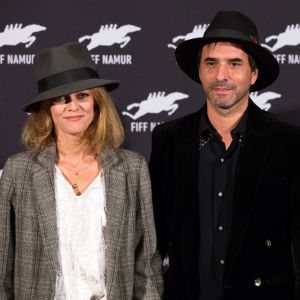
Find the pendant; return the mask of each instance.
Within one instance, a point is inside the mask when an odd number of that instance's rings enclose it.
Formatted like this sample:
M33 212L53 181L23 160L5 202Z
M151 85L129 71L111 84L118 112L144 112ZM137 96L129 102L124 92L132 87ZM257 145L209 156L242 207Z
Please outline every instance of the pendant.
M78 188L78 184L77 183L73 183L72 186L73 189L76 195L79 196L81 195L81 193Z

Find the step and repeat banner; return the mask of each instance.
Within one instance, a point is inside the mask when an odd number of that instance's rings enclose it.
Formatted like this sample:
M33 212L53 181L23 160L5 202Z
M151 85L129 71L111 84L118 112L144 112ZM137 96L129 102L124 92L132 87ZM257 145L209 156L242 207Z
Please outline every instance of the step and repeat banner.
M151 148L151 132L156 125L182 116L197 110L202 106L205 100L200 86L191 80L180 70L175 61L174 52L179 43L188 39L201 36L218 10L238 10L252 18L259 29L259 43L273 53L281 67L281 73L277 81L265 90L251 94L252 99L262 109L278 114L293 123L300 125L300 98L298 88L300 84L300 1L279 0L275 1L262 1L254 0L248 3L239 0L217 1L192 0L186 1L157 0L147 1L103 1L99 0L49 1L14 1L2 0L0 6L0 135L1 139L0 154L0 170L8 156L22 150L20 136L26 115L21 109L24 103L37 95L37 90L32 67L35 53L41 49L59 45L63 43L77 41L87 46L97 66L101 77L121 80L122 84L112 95L124 125L126 133L125 147L142 153L149 160Z

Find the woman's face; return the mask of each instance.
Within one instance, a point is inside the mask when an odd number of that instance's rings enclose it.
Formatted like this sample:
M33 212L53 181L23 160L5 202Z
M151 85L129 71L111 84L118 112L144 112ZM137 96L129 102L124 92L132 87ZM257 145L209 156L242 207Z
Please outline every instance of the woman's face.
M84 90L78 92L59 97L53 100L52 105L50 109L56 132L56 136L61 138L65 135L82 136L92 122L94 115L94 100L92 95L91 90Z

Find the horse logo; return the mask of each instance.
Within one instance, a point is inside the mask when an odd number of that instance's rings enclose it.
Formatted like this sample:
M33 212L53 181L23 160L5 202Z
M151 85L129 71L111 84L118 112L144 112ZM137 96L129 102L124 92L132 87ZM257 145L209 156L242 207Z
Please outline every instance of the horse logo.
M261 46L262 46L273 52L277 51L277 50L286 46L296 46L300 44L300 27L299 23L294 25L288 25L285 30L284 32L280 33L277 35L272 35L266 38L264 42L268 43L273 40L277 40L276 41L272 46L262 43Z
M88 50L91 50L97 47L102 46L111 46L115 44L119 44L120 48L124 48L131 40L130 36L128 34L139 31L142 29L134 25L130 25L130 24L122 26L118 28L116 24L110 24L108 25L102 25L99 30L99 31L90 35L86 35L79 38L79 42L81 43L86 40L89 40L89 44L87 46Z
M178 41L183 40L185 41L190 39L197 38L201 38L206 30L208 28L209 24L205 24L201 25L195 25L192 32L188 33L184 35L180 35L173 38L172 41L173 44L168 44L168 47L171 48L176 49L177 46L175 45Z
M175 102L180 100L187 99L189 96L186 94L179 92L175 92L167 94L167 96L165 92L154 92L149 94L146 100L142 100L141 102L137 103L133 103L127 106L127 110L130 110L137 107L136 113L132 114L127 111L122 111L122 115L127 116L134 120L135 120L149 113L157 114L167 110L169 116L171 115L178 109L179 105Z
M0 47L7 45L8 46L15 46L21 43L25 44L26 49L27 48L29 47L36 41L36 37L32 35L34 33L46 30L47 28L43 26L35 24L30 25L23 27L22 28L22 24L9 24L11 25L6 25L6 26L3 32L0 32Z
M254 92L250 93L250 96L254 103L258 106L263 110L268 111L271 107L271 103L268 102L276 99L281 98L282 95L274 92L268 91L269 92L264 92L260 94L257 93L259 92Z

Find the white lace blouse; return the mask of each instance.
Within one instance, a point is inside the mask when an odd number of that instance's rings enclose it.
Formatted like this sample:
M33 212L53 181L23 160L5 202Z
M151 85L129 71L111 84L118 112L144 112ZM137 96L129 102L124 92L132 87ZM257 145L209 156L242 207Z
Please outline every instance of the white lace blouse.
M82 195L76 196L70 184L63 175L59 168L56 165L55 174L55 186L59 248L59 259L61 270L61 277L59 273L56 285L56 300L78 300L97 299L106 300L106 295L104 274L105 268L105 245L103 235L103 229L106 225L105 206L105 196L104 177L101 172Z

